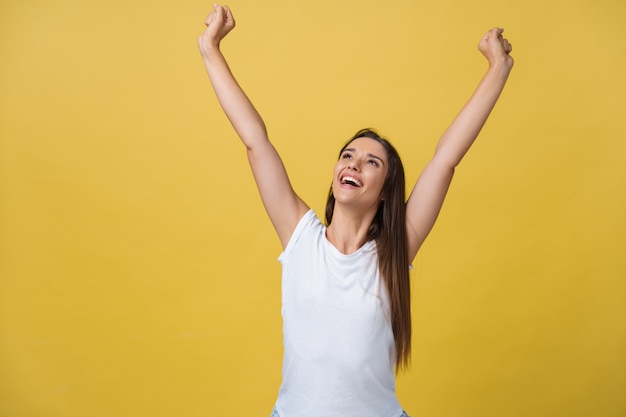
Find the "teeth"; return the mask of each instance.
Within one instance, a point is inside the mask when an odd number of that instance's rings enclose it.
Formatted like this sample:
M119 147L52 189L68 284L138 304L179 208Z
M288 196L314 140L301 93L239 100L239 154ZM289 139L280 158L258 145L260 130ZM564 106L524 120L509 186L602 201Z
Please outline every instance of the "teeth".
M361 182L355 178L351 176L347 176L343 177L341 182L344 184L351 183L352 185L361 186Z

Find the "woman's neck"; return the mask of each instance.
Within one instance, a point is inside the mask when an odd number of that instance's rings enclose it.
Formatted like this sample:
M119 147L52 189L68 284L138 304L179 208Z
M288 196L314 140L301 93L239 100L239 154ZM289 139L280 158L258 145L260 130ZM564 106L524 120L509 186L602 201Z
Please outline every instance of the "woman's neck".
M368 233L375 214L376 213L357 213L342 209L340 205L336 204L333 214L331 223L327 228L326 237L335 248L344 254L351 254L355 252L368 241Z

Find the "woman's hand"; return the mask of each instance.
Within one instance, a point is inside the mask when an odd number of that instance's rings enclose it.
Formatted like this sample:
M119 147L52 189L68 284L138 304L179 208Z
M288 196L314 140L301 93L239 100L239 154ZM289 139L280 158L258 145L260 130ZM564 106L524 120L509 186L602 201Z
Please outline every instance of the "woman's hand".
M221 41L235 26L235 22L232 13L228 7L214 4L214 9L207 17L205 21L207 28L203 34L199 37L198 42L202 55L206 55L211 48L218 48Z
M488 59L490 67L503 62L508 68L512 67L514 62L510 54L512 47L508 40L502 36L504 29L500 28L494 28L486 33L481 40L478 46L479 51Z

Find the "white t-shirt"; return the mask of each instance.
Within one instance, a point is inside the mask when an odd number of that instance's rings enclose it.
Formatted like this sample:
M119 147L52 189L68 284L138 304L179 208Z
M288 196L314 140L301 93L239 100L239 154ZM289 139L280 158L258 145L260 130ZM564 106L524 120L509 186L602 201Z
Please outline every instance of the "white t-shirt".
M284 345L283 378L276 405L280 417L400 417L403 411L395 395L395 345L389 317L389 303L385 287L379 274L375 241L369 241L353 254L343 255L326 239L326 228L311 209L300 221L279 260L283 265L282 284L282 306Z

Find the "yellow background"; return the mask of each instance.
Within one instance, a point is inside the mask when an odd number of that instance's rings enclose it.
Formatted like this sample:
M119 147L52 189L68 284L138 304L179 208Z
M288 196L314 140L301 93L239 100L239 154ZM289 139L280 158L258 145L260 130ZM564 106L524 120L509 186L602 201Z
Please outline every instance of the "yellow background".
M399 147L411 186L433 151L436 140L476 86L487 65L475 47L486 29L501 24L513 45L516 64L503 96L474 148L461 165L437 226L416 260L412 275L414 331L412 369L398 378L398 397L411 416L626 416L626 129L624 125L626 98L626 4L621 0L577 1L356 1L231 1L238 25L223 46L237 77L262 113L299 194L320 213L338 148L357 128L376 127ZM53 1L2 1L0 16L0 417L132 416L269 416L280 383L281 343L279 243L260 205L243 149L216 102L195 44L211 4L168 0Z

